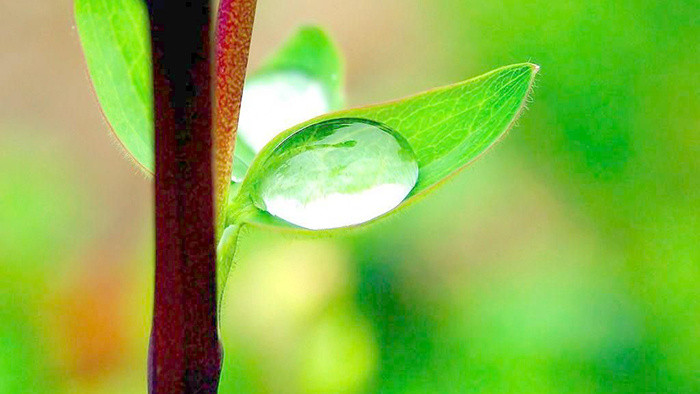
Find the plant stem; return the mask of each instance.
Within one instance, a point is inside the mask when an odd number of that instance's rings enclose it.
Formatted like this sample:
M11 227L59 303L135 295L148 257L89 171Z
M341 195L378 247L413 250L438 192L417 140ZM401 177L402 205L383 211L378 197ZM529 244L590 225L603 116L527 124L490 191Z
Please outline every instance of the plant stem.
M210 0L149 0L148 4L151 27L155 116L155 154L156 262L153 324L149 354L149 389L151 393L216 393L221 367L221 352L217 333L214 205L211 157L211 134L212 118L210 64Z
M246 71L256 5L256 0L221 0L217 16L216 33L216 83L214 109L214 127L216 186L216 201L219 214L217 231L222 231L225 220L225 204L228 199L228 192L231 181L232 162L242 94Z
M210 48L210 0L183 1L149 0L148 5L151 26L156 140L156 264L153 325L149 353L149 390L153 393L216 393L221 369L222 354L217 331L217 290L215 232L223 224L239 110L246 68L256 2L252 0L221 0L216 35L216 103L212 112ZM215 123L215 179L212 170L212 123ZM215 207L220 213L219 226L215 226Z

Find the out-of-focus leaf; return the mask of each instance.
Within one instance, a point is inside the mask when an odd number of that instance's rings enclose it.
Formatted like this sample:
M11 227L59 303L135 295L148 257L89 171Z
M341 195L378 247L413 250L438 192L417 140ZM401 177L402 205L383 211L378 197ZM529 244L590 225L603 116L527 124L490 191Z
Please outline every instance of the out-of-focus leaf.
M147 12L143 0L75 0L75 17L90 76L102 110L119 142L142 169L148 173L154 173L153 140L153 95L151 81L152 72ZM245 134L255 136L260 147L279 132L298 123L330 111L340 109L343 104L343 62L336 46L322 29L314 26L306 26L301 28L247 80L241 110L241 123ZM234 179L242 179L257 150L240 137L236 145L233 174Z
M341 108L344 103L344 66L342 57L337 47L326 32L319 27L309 25L301 28L251 76L251 80L266 74L284 71L296 71L301 72L312 78L320 81L328 94L331 108L336 109Z
M344 70L342 58L336 46L325 31L316 26L305 26L298 30L255 72L247 80L243 93L233 169L233 179L237 181L242 180L254 156L264 145L281 132L295 125L328 112L341 109L344 101Z
M153 100L151 77L151 57L147 12L144 0L75 0L75 18L90 76L102 110L119 142L140 166L146 171L152 173L154 168Z

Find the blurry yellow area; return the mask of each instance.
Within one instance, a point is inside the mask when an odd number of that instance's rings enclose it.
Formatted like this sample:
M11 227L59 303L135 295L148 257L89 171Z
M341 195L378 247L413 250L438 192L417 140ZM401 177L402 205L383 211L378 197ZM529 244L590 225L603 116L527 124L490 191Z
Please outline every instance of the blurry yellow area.
M493 152L403 215L337 239L294 238L257 231L246 232L226 293L221 328L226 357L220 392L243 393L700 392L700 291L700 151L700 98L698 1L546 1L396 0L376 1L260 0L250 58L252 68L300 23L315 22L327 27L347 56L349 102L353 105L382 101L473 76L505 64L531 61L543 67L533 99L517 128ZM146 390L145 374L152 291L153 239L151 182L124 158L101 115L84 67L69 0L3 3L0 14L0 325L0 393L140 393Z
M225 295L222 334L231 354L237 357L227 357L223 383L223 387L239 388L241 378L229 372L238 368L253 368L256 378L249 381L254 391L285 392L294 386L304 392L332 392L341 387L348 391L356 391L364 387L376 368L376 346L370 324L359 312L352 296L357 281L347 252L327 240L309 241L271 239L257 235L248 245L269 244L270 248L242 251L242 260L254 262L237 268Z

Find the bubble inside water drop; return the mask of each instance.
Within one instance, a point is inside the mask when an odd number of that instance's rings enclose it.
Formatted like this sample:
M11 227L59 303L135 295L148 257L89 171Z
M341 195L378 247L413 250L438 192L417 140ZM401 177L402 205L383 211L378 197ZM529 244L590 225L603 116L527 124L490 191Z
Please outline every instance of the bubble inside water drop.
M416 184L418 177L418 164L414 153L405 138L387 126L371 120L355 118L344 118L324 121L308 126L291 135L277 146L269 157L262 165L263 172L254 185L254 199L257 206L273 215L299 226L311 229L326 229L348 226L368 221L390 211L403 201Z

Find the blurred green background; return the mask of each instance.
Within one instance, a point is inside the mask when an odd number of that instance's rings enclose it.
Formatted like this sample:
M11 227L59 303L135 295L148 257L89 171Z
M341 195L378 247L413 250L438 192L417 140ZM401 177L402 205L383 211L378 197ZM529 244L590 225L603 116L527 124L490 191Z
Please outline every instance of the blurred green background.
M700 392L700 115L700 4L696 1L555 1L389 0L380 1L260 0L252 47L251 68L302 22L316 22L328 28L347 56L349 103L357 105L386 100L474 76L505 64L532 61L542 67L533 99L518 126L496 149L433 195L398 217L338 239L304 239L250 231L242 242L241 259L230 280L221 322L226 354L221 393L674 392ZM102 118L84 67L69 0L15 2L0 0L0 377L0 393L145 393L145 370L151 303L153 259L152 186L122 154Z

